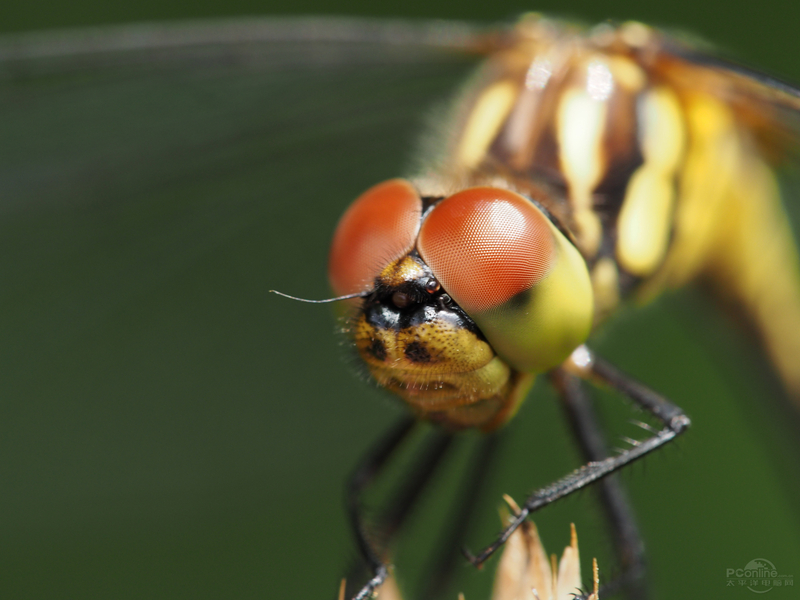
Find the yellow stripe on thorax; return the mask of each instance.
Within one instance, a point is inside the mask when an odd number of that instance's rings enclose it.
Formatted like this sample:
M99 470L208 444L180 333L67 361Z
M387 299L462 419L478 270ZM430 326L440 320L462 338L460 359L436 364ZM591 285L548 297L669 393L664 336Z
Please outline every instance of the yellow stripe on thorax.
M674 93L662 87L644 93L639 100L639 111L640 143L644 162L634 173L629 181L617 225L617 258L621 266L634 275L645 276L653 272L662 262L667 250L672 224L672 216L675 200L675 175L683 154L685 139L684 123L679 103Z
M517 85L509 80L502 80L488 87L477 100L469 116L457 150L458 161L468 169L475 168L485 157L488 149L511 110L518 95Z
M577 238L583 252L590 256L596 253L602 237L602 228L599 218L593 209L592 192L599 181L605 169L605 163L602 144L607 118L607 96L591 93L587 82L587 87L576 87L565 91L559 105L556 117L556 133L559 144L561 169L567 181L574 212L573 216L577 229ZM602 63L596 63L595 68L602 68ZM613 84L609 72L609 81Z

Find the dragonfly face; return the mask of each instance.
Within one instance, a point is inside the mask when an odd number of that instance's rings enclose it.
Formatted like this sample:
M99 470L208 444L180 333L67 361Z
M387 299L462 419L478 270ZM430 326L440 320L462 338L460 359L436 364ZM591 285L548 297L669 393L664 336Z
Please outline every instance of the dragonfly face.
M476 426L490 431L513 415L531 384L532 376L558 366L590 333L592 314L592 290L584 261L541 208L518 194L501 188L473 187L444 198L423 198L409 182L396 179L367 191L344 215L334 237L329 271L336 294L367 293L350 325L358 350L379 383L402 396L421 416L454 428Z

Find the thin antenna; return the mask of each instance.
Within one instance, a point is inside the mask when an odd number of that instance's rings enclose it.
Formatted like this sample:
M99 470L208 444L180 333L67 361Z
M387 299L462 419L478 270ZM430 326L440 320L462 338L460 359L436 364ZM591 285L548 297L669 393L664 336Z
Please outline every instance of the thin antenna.
M308 299L296 297L286 294L276 290L269 290L269 292L287 298L297 301L308 303L329 303L356 298L361 298L367 295L366 293L362 292L350 294L332 298L317 300Z

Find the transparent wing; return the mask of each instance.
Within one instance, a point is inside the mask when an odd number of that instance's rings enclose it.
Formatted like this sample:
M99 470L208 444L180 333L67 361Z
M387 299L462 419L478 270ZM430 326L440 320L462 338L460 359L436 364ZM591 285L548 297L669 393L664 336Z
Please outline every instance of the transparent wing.
M377 61L389 57L406 62L423 53L433 57L432 50L454 50L482 52L497 44L511 29L489 28L472 23L440 20L416 20L332 17L250 17L238 19L181 21L177 22L132 24L95 28L32 32L0 35L0 58L5 69L25 64L29 69L35 61L39 68L74 70L90 65L118 65L128 62L147 62L152 66L194 57L218 60L223 56L256 59L274 66L298 65L319 62Z
M316 130L322 140L326 131L402 119L403 111L414 111L429 102L444 67L465 60L464 51L477 42L476 30L447 23L397 23L352 20L288 19L140 26L13 36L0 40L0 79L4 127L3 144L9 156L11 175L4 178L6 204L49 201L63 202L81 181L95 189L103 176L113 183L121 172L149 186L155 176L198 168L206 150L233 153L238 145L253 143L271 146ZM61 188L53 195L44 194L42 185ZM361 86L361 91L346 91L351 81ZM47 167L41 164L45 156L51 160Z

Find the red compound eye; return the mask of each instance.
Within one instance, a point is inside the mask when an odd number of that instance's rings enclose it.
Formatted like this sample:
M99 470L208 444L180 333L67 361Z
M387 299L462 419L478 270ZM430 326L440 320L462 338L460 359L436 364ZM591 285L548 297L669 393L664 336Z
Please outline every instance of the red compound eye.
M370 289L374 279L387 265L406 254L413 248L421 218L422 203L418 193L410 183L401 179L394 179L377 185L364 192L347 210L339 221L333 238L328 269L330 283L335 294L342 295L356 293Z
M546 216L530 201L511 191L495 188L481 187L464 190L445 199L433 209L421 227L417 244L418 251L444 288L467 313L476 313L500 306L521 292L530 289L549 272L555 255L555 241Z

